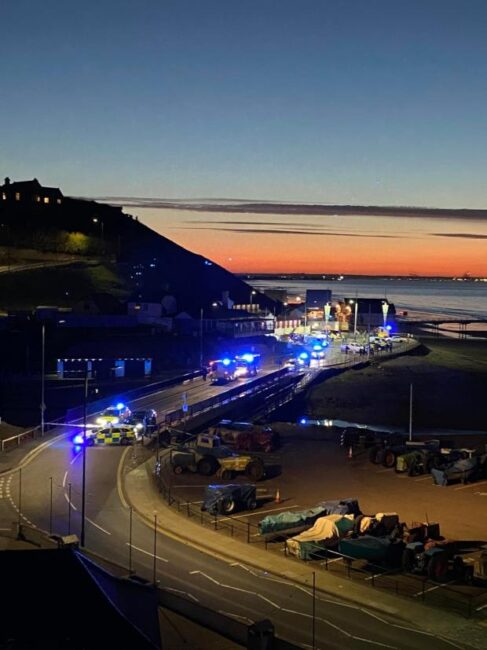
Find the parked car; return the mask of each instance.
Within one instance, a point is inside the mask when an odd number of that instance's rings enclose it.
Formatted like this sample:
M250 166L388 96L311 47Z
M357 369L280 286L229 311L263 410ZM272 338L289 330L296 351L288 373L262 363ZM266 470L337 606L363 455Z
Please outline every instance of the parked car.
M147 409L145 410L141 410L133 411L129 417L124 420L124 423L135 427L139 431L145 435L152 432L157 423L157 412L153 409Z

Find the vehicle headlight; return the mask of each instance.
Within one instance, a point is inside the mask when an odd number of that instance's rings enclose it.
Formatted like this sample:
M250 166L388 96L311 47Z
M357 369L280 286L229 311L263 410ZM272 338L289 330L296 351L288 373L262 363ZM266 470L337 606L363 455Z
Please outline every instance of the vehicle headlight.
M112 423L114 424L118 424L120 420L118 419L120 418L117 417L113 418Z
M96 420L97 425L98 424L102 424L104 423L104 419L102 417L98 417Z
M139 431L143 429L143 424L139 423L138 422L135 426L135 430Z

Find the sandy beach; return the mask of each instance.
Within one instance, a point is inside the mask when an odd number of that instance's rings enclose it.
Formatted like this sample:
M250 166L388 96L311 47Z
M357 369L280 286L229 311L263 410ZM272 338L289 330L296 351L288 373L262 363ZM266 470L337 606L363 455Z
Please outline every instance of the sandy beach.
M410 384L413 383L413 426L424 427L487 431L487 420L485 400L487 393L487 340L462 340L449 338L421 337L422 346L414 353L388 360L376 359L367 367L342 373L323 382L309 391L307 399L308 416L315 418L337 418L355 422L407 427L409 420L409 406Z

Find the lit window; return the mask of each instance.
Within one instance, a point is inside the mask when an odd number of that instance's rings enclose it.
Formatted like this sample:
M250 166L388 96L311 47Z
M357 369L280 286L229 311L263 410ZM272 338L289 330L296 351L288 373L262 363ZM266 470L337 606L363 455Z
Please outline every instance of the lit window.
M38 195L35 196L35 201L39 203L41 201L41 197Z
M60 198L57 199L57 204L61 204L61 202L62 202Z
M49 204L50 200L49 197L45 197L44 196L43 201L45 204Z
M7 196L5 192L3 192L2 195L2 200L6 200L7 198Z
M15 199L16 201L20 201L20 194L21 193L17 192L15 194Z

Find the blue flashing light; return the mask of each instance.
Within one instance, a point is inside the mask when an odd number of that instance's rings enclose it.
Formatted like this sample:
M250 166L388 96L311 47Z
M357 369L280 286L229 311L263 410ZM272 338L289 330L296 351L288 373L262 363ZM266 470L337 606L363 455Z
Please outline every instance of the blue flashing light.
M250 353L247 353L242 355L242 359L247 362L251 364L254 360L254 355Z
M232 361L228 358L226 358L222 360L222 364L225 366L229 366L231 362Z
M116 409L118 410L122 410L124 408L124 404L123 403L119 403L116 405Z
M82 445L84 442L84 436L81 434L77 434L73 439L73 443L78 446L78 445Z
M387 331L391 331L392 330L392 326L391 325L387 325L386 327Z
M320 344L316 344L313 346L313 350L318 351L322 350L322 346Z
M306 418L301 418L299 421L300 424L305 425L307 422Z
M300 352L299 358L305 360L303 359L307 359L309 355L308 354L307 352L302 352L301 354Z

